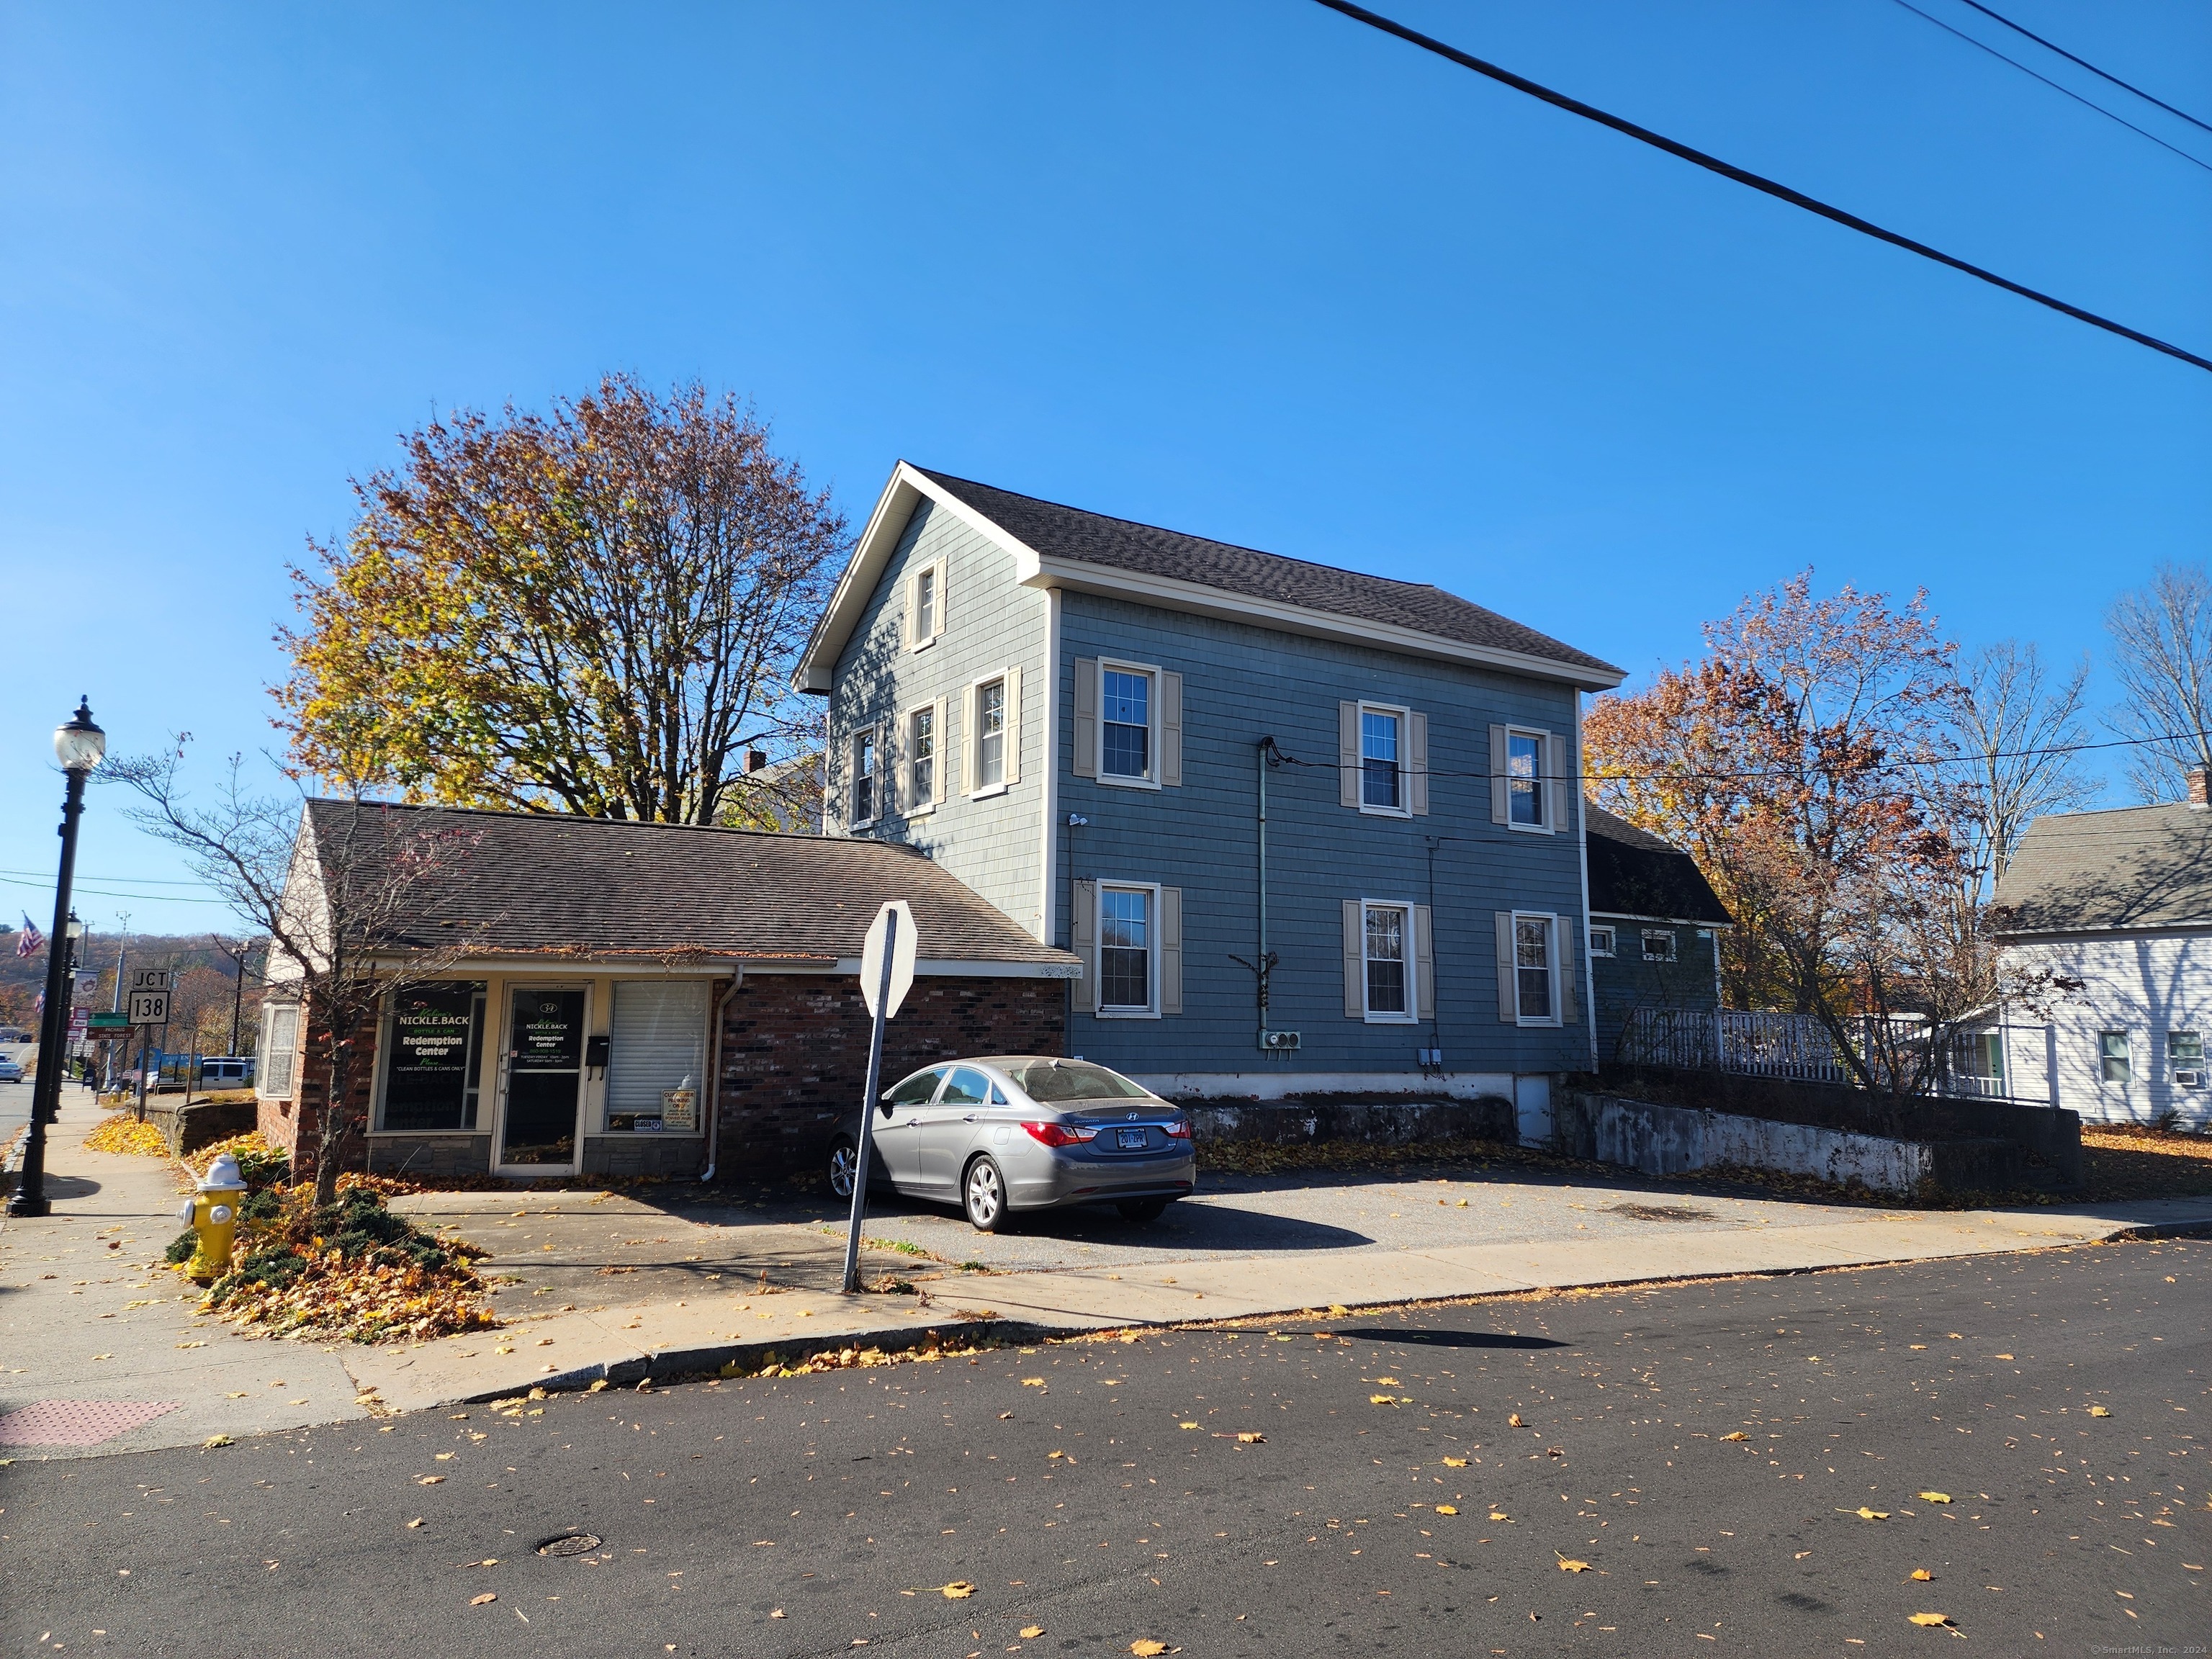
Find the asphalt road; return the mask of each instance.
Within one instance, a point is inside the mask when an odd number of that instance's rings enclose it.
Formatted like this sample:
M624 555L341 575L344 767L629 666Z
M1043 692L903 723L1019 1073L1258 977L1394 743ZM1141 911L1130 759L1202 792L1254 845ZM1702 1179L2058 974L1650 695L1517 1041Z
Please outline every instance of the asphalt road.
M7 1651L180 1655L706 1655L1123 1653L1147 1640L1189 1655L1946 1652L1960 1638L1992 1654L2203 1652L2212 1531L2205 1440L2212 1243L2171 1241L1878 1269L1477 1303L1296 1326L1181 1332L814 1376L556 1397L507 1415L482 1407L196 1449L16 1466L0 1473L0 1639ZM579 1530L602 1540L583 1553L547 1558L533 1547Z

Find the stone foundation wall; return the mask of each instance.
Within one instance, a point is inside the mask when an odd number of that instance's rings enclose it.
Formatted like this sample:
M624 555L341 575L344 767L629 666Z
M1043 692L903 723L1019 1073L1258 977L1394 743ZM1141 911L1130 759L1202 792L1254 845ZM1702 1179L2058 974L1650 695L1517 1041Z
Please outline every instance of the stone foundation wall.
M1188 1098L1177 1101L1190 1119L1194 1137L1200 1141L1321 1142L1337 1140L1395 1146L1438 1140L1486 1139L1512 1143L1518 1139L1516 1108L1510 1099L1492 1096L1473 1100L1329 1100L1231 1101Z

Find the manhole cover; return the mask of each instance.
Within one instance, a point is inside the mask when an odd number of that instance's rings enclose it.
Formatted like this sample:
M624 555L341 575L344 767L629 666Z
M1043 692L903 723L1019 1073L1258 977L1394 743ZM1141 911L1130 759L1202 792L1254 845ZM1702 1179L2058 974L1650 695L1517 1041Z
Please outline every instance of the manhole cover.
M50 1401L34 1402L0 1415L0 1445L94 1446L177 1409L177 1402Z
M584 1533L573 1533L556 1535L541 1541L535 1547L538 1553L550 1557L564 1557L581 1555L598 1550L603 1542L599 1536Z
M1612 1207L1611 1212L1647 1221L1684 1222L1714 1218L1710 1212L1691 1207L1633 1204L1622 1204Z

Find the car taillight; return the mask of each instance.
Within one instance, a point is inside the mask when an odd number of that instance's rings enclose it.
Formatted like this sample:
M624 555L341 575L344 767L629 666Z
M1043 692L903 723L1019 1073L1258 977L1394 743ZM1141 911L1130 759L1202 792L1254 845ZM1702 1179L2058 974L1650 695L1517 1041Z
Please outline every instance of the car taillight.
M1021 1126L1033 1139L1048 1146L1057 1147L1087 1142L1094 1139L1098 1130L1094 1127L1072 1127L1055 1122L1024 1122Z
M1188 1120L1179 1120L1164 1126L1164 1132L1170 1139L1190 1139L1192 1132Z

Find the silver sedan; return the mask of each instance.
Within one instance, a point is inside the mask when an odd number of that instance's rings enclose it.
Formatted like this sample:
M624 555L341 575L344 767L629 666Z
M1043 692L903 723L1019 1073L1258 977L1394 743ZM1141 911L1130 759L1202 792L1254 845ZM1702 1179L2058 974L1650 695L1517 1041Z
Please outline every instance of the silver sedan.
M871 1176L915 1199L959 1204L975 1228L996 1231L1011 1212L1111 1202L1130 1220L1150 1221L1194 1188L1196 1170L1189 1122L1181 1109L1105 1066L1084 1061L1039 1056L992 1056L936 1065L915 1073L884 1093L872 1127ZM860 1124L854 1120L832 1142L828 1174L833 1193L851 1196Z

